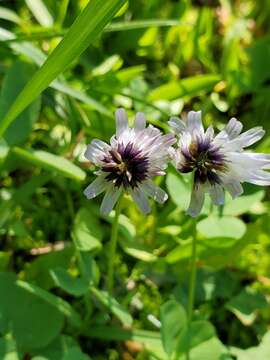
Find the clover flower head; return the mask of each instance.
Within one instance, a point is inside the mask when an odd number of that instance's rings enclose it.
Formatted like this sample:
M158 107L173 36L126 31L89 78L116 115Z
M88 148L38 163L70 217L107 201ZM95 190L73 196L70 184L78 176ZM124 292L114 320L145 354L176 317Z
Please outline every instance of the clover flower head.
M140 112L136 113L134 127L130 128L128 124L128 119L126 113L123 109L116 110L116 133L111 139L109 144L97 139L93 140L87 148L84 156L100 169L96 172L97 178L85 189L84 193L88 199L93 198L105 191L106 192L101 205L101 212L106 215L112 210L120 195L124 191L129 193L140 208L142 212L149 213L150 209L148 201L148 195L160 203L164 203L168 198L167 194L152 181L153 176L164 175L169 159L169 151L176 140L173 134L163 135L160 130L150 125L146 128L146 122L144 114Z
M263 154L244 151L245 148L253 144L262 138L265 132L261 127L255 127L245 132L241 133L243 127L242 123L233 118L228 123L216 136L212 125L205 131L202 124L201 116L201 112L190 111L185 122L177 118L171 118L169 124L172 129L179 137L178 146L174 153L173 158L174 164L178 171L182 173L194 172L194 180L190 203L187 213L193 217L197 216L200 212L204 203L205 193L209 193L212 200L215 205L220 205L224 204L224 189L228 191L231 195L234 198L242 194L243 190L241 183L247 182L263 186L270 185L270 173L264 170L270 169L270 154Z

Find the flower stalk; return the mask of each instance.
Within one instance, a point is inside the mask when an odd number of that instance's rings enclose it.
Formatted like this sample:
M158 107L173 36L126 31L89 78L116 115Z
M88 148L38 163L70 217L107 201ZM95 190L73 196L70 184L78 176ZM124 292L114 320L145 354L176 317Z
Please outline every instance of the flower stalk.
M189 333L188 341L188 345L186 357L186 360L190 360L190 343L191 325L193 316L194 304L195 293L196 285L196 279L197 265L196 267L197 259L197 241L196 226L194 226L194 228L192 240L192 248L191 259L190 268L191 266L190 272L189 287L188 306L187 310L188 322L188 335Z
M192 245L191 264L191 268L189 284L189 288L188 307L188 320L189 326L192 321L194 305L195 290L196 282L196 273L197 267L196 269L197 251L197 244L196 231L194 231L194 234L192 240Z
M112 295L114 286L114 264L117 245L118 233L119 222L119 218L121 211L121 205L123 196L123 192L119 198L118 202L115 209L114 219L113 219L111 235L109 247L108 266L107 282L106 286L108 291L110 295Z

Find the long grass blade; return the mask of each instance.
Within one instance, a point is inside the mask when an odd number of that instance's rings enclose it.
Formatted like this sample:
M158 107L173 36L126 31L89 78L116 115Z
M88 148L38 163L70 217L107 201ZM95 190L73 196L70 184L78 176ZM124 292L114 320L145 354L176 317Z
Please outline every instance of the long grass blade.
M91 97L81 90L75 89L68 84L62 80L56 79L49 86L56 90L61 92L78 100L88 105L93 109L97 111L101 114L109 118L113 118L112 114L102 103ZM38 48L28 42L22 42L20 43L9 43L9 47L15 52L26 57L34 63L40 67L46 60L46 55ZM0 28L0 41L4 41L10 39L15 39L16 37L13 33L5 29Z
M94 41L114 15L121 7L125 2L125 0L112 0L108 1L100 0L91 0L75 21L63 39L51 54L18 96L8 112L0 123L0 137L12 121L45 89L49 86L52 81L61 73L69 67L70 63L82 53L89 45L93 41Z
M116 32L146 29L150 27L164 27L187 26L192 26L192 24L172 19L161 20L151 19L146 20L130 21L131 22L124 21L126 22L115 22L106 26L103 32ZM17 36L12 39L1 40L7 42L16 42L14 43L25 41L44 40L53 38L58 37L62 37L68 32L64 29L60 30L56 30L52 28L53 29L48 29L41 31L32 32L27 34L23 33L17 33Z

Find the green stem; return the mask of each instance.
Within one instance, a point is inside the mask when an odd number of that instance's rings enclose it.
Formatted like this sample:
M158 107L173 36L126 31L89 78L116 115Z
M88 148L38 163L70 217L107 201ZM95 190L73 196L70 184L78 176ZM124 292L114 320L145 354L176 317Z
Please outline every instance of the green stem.
M189 284L189 289L188 308L188 312L187 310L188 318L188 331L190 337L190 330L193 314L194 304L194 300L196 281L196 270L197 270L196 266L197 254L196 247L197 243L196 232L196 226L193 233L192 244L191 265L191 270ZM186 355L186 359L188 360L190 359L189 352L189 347L188 345L188 350ZM189 344L190 342L190 338L189 339Z
M108 255L108 266L107 285L107 289L110 295L112 295L114 284L114 265L116 249L117 245L118 231L119 216L121 211L121 204L123 195L120 195L120 197L116 206L115 211L114 219L112 224L112 228L110 242L110 247Z

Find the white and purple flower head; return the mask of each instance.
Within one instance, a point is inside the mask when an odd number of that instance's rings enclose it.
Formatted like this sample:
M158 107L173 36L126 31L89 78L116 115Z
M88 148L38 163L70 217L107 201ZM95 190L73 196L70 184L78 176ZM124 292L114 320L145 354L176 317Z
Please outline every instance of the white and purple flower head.
M162 135L161 131L150 125L146 128L146 122L144 114L140 112L136 114L134 128L128 127L128 119L126 113L123 109L116 110L116 133L111 139L109 144L99 140L93 140L86 150L85 157L100 169L95 173L98 177L85 189L84 193L88 199L93 198L105 191L106 192L101 205L101 213L108 214L112 209L123 191L130 193L142 212L146 213L150 212L148 200L148 195L160 203L164 203L168 197L162 189L155 185L151 178L158 175L164 175L169 159L169 150L176 140L173 134Z
M169 123L174 132L179 136L179 140L178 147L175 151L173 157L175 166L179 172L185 173L194 172L194 181L190 204L187 213L195 218L200 212L204 204L205 193L209 193L212 200L215 205L220 205L224 204L224 189L230 192L232 199L242 194L243 190L241 183L247 182L263 186L270 185L270 173L263 170L270 169L270 154L261 154L243 151L245 148L253 144L262 138L265 132L261 127L255 127L241 134L243 125L233 117L221 132L215 136L214 131L212 126L208 127L206 131L204 131L201 118L201 112L196 112L192 111L188 113L187 121L185 122L177 118L171 118Z

